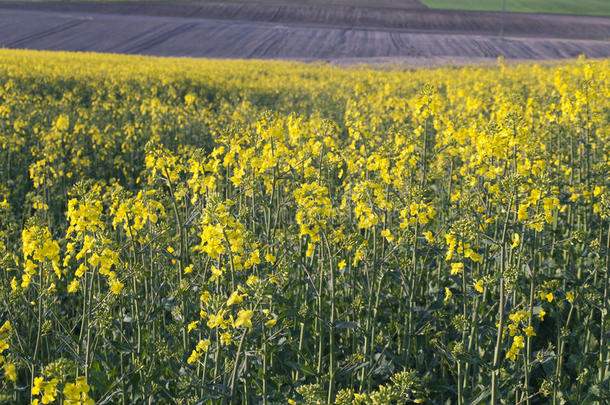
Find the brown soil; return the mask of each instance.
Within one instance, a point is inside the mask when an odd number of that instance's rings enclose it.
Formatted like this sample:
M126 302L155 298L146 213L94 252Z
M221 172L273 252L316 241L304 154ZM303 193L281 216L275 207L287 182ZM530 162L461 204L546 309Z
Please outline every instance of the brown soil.
M182 56L232 58L258 58L316 60L358 60L372 58L405 58L409 60L482 60L502 55L511 59L548 59L574 57L582 53L592 57L610 57L610 18L550 15L506 14L487 12L442 11L426 9L416 0L401 1L401 9L338 6L210 3L0 3L0 47L146 54L162 56Z

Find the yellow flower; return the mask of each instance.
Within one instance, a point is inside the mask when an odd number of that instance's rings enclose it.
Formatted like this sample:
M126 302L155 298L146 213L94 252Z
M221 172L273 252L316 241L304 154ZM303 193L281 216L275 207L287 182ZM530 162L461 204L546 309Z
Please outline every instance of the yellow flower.
M269 253L265 255L265 260L268 262L273 265L275 263L276 259L276 257L272 254Z
M527 337L532 337L536 336L536 333L534 331L532 326L529 326L525 328L524 327L523 331Z
M423 232L423 236L424 235L427 242L429 243L433 243L434 241L434 237L431 231L425 231L427 232Z
M518 210L518 220L521 221L525 220L527 219L529 215L527 210L529 206L528 204L520 204Z
M234 327L237 328L242 326L246 328L248 328L252 327L252 324L251 320L254 314L255 313L251 310L240 310L238 313L237 318L234 323Z
M459 262L457 263L451 263L451 272L450 270L451 275L458 275L462 273L463 271L463 267L464 267L463 263Z
M254 275L250 275L252 276L249 276L246 282L246 285L250 287L253 287L258 281L258 277Z
M515 336L514 341L514 343L517 347L522 348L523 348L525 344L524 345L524 340L523 336L522 336L518 335L520 336Z
M260 253L258 249L255 249L251 254L249 259L248 259L244 265L247 269L253 266L261 263L260 257Z
M529 203L533 205L535 205L539 200L541 195L541 191L538 189L532 189L531 192L529 199Z
M468 247L464 253L464 257L469 258L473 261L475 262L482 263L482 259L480 255L475 252L475 251L469 248Z
M17 378L16 369L15 365L8 362L4 364L5 377L11 381L15 382Z
M0 334L3 333L7 332L12 330L12 328L11 324L9 320L8 320L4 322L4 323L0 328Z
M192 264L184 268L184 274L188 274L192 272L193 270L193 266Z
M218 282L219 278L222 274L222 270L219 269L214 266L213 265L211 269L212 271L212 275L209 280L209 281L214 282Z
M226 310L220 309L216 315L212 314L210 314L208 318L207 325L210 328L214 328L218 326L220 326L224 329L225 328L226 320L224 320L224 317Z
M575 298L574 294L570 292L567 292L566 295L566 299L571 303L573 303Z
M72 293L76 292L79 286L79 282L77 279L73 279L69 284L67 288L67 291L68 293Z
M483 290L483 280L479 280L475 282L474 285L475 290L482 294Z
M89 258L87 261L92 267L96 267L101 261L101 255L100 257L97 253L93 253Z
M197 350L193 350L187 361L188 364L191 364L198 360L199 357L201 357L202 353L198 352Z
M512 344L510 349L509 350L506 355L506 359L507 358L511 360L514 361L516 360L516 356L518 355L520 351L525 345L523 336L519 335L518 335L516 336L515 336Z
M444 302L446 302L451 299L452 295L453 295L451 291L448 287L445 287L445 295Z
M232 340L232 336L230 332L225 332L220 335L221 340L221 343L224 345L230 345Z
M207 352L210 345L211 345L211 341L208 339L204 339L206 340L199 340L201 341L197 344L196 349L199 352Z
M22 280L21 287L24 288L28 288L31 282L31 276L28 274L23 274L22 276Z
M199 322L200 321L194 321L190 323L189 323L187 328L187 332L191 332L192 330L196 328Z
M306 257L311 258L313 255L315 251L315 245L312 243L308 243L307 249L306 252Z
M394 237L389 229L386 229L381 232L381 236L385 238L390 243L394 241Z
M538 315L539 319L542 321L544 321L544 316L546 315L546 311L545 311L542 309L541 309Z
M210 300L211 296L209 292L210 291L204 291L200 296L200 300L202 303L206 303Z
M120 294L120 293L124 286L125 285L117 280L113 280L112 282L111 280L111 284L110 288L113 293L117 295Z
M54 401L55 399L55 397L52 392L47 393L46 391L45 394L42 396L41 401L44 404L48 404Z
M39 395L42 391L43 390L44 378L42 377L35 377L34 379L34 383L31 389L31 394L34 395Z
M512 238L513 242L510 249L515 248L520 244L520 236L518 233L514 233Z
M234 291L227 300L226 305L229 306L236 304L240 304L243 300L243 296L244 298L245 294L240 295L238 291Z
M54 124L55 128L60 131L65 131L69 128L70 122L70 117L64 114L60 114L62 115L59 115Z
M84 376L82 376L77 378L75 383L66 383L63 391L66 401L64 402L68 405L93 405L95 402L86 394L91 390Z
M87 266L83 263L81 263L77 269L75 273L75 276L80 278L87 270Z
M509 324L508 327L510 336L515 336L519 331L518 325L516 324Z

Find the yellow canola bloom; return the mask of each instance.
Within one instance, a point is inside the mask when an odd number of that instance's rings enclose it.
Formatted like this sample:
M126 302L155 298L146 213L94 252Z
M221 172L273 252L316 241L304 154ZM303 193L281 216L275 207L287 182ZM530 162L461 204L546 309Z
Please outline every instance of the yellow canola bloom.
M460 262L456 262L458 263L451 263L451 272L450 270L451 275L458 275L462 273L463 272L464 264Z
M77 279L73 279L69 284L67 288L67 292L70 293L75 293L78 289L79 285L79 281Z
M251 320L254 314L255 313L251 310L240 310L238 314L237 318L234 323L234 327L236 328L243 327L248 328L252 327L252 323Z
M520 236L518 233L514 233L513 236L512 240L513 242L510 249L518 247L520 243Z
M246 295L244 294L239 294L239 292L238 291L234 291L227 300L226 305L229 306L242 303L243 299Z
M5 377L9 380L13 382L15 382L17 379L16 366L13 364L6 362L4 366Z
M423 232L423 236L424 235L427 242L430 243L434 243L435 240L433 235L431 231L425 231L427 232Z
M124 286L124 284L115 279L113 281L112 279L110 286L110 290L116 295L120 294Z
M199 321L194 321L190 323L189 322L187 329L188 332L190 332L198 326Z
M450 300L453 294L449 288L447 287L445 287L445 295L444 302L446 302Z
M63 390L66 405L92 405L96 402L91 398L88 395L90 388L85 377L81 376L76 378L75 383L67 382Z
M543 310L542 309L538 315L539 319L542 321L544 321L544 318L546 314L546 311Z
M534 331L532 326L529 326L525 328L524 327L523 332L528 337L532 337L536 336L536 333Z

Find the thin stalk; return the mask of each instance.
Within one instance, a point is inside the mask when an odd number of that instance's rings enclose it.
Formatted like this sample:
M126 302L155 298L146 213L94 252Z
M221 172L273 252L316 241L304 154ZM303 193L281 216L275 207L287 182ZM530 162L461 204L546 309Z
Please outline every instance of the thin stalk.
M499 320L492 368L491 391L491 403L496 405L498 397L498 384L501 359L500 355L503 337L504 321L505 292L504 273L505 273L506 247L505 247L508 223L510 213L513 203L514 197L512 197L507 210L502 233L502 238L500 244L501 253L500 258L500 274L498 275L500 279L499 286L499 297L500 301L498 310L499 314Z
M238 367L239 369L239 359L242 351L243 345L248 329L246 328L242 334L236 355L234 362L232 373L230 379L230 399L232 403L234 403L235 397L235 383L237 372Z
M610 226L609 224L606 245L606 267L604 277L604 289L601 310L600 335L600 341L599 364L598 377L600 384L604 384L605 374L607 366L606 363L607 346L606 341L606 319L608 311L607 307L608 301L609 280L610 268Z
M334 399L334 385L336 361L335 356L335 321L336 323L335 314L335 274L333 261L329 243L326 232L322 232L327 252L327 259L329 267L329 274L330 278L329 283L330 306L331 304L330 313L329 350L330 350L329 365L329 384L327 400L328 403L333 403Z

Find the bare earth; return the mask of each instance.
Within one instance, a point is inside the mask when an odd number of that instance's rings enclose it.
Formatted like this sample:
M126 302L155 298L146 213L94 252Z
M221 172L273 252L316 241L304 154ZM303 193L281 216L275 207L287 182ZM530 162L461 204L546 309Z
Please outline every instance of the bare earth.
M555 15L502 14L487 12L443 11L427 9L416 0L402 1L400 9L339 6L209 3L0 3L0 47L57 50L106 52L163 56L189 56L194 57L323 60L341 63L375 61L441 62L446 61L484 61L501 55L509 59L551 59L575 57L582 53L590 57L610 57L610 18Z

